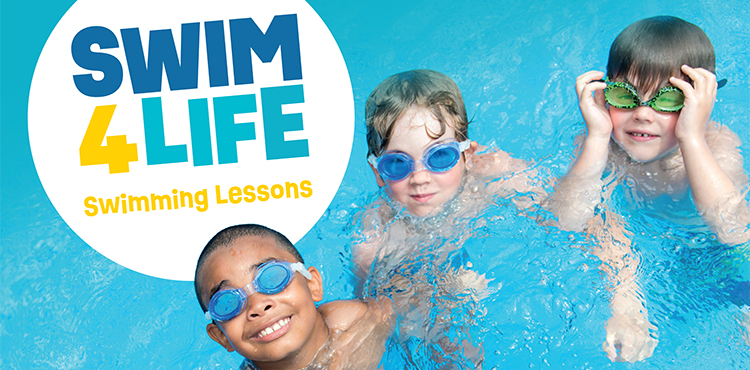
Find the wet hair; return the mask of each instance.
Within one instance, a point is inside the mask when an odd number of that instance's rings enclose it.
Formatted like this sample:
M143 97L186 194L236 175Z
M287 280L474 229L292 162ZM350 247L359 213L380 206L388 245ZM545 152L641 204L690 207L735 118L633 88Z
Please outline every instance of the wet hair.
M198 260L195 273L194 282L195 292L203 312L207 312L207 305L202 299L199 277L201 271L206 260L217 250L231 245L240 238L247 237L268 238L275 242L276 247L291 254L297 262L305 263L302 257L294 245L282 234L274 230L264 226L255 224L243 224L225 228L216 234L208 243L204 248Z
M460 90L454 81L446 75L436 71L424 69L406 71L390 76L380 83L371 93L366 102L365 111L365 122L367 129L368 155L373 154L377 157L384 152L394 131L395 123L410 106L417 106L427 108L440 123L440 132L432 132L426 128L429 137L435 139L445 134L448 125L446 115L452 120L458 142L468 139L468 122L466 110Z
M687 65L694 68L703 68L715 73L715 56L712 44L702 29L695 25L676 17L668 16L657 16L640 20L625 28L617 37L611 46L607 68L607 75L610 80L624 80L628 78L636 78L636 89L644 92L653 91L666 84L671 76L677 77L689 80L681 71L681 65Z

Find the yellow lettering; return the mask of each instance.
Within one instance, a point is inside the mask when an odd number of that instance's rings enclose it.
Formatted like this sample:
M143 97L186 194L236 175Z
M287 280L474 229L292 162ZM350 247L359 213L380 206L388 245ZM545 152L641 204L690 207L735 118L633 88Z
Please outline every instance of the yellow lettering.
M220 185L216 185L215 187L217 204L224 204L228 203L228 200L224 199L222 199L220 188Z

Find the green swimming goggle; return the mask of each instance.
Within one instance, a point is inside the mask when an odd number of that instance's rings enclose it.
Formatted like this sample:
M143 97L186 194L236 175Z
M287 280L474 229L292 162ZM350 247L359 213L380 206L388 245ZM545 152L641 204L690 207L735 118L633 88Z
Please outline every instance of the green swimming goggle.
M607 102L610 106L622 109L632 109L641 106L648 106L657 111L662 112L677 112L683 108L685 96L681 90L673 86L666 86L660 89L651 99L644 101L640 99L634 86L626 82L612 82L608 80L600 81L605 82L607 86L604 91L604 95ZM717 89L725 85L727 79L723 79L717 82Z

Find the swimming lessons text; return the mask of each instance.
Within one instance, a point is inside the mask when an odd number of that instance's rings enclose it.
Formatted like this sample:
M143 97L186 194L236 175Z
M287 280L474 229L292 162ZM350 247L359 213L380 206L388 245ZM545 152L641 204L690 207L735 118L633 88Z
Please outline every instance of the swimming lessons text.
M129 195L124 193L113 198L99 198L91 196L84 198L85 214L90 217L102 214L126 214L132 212L146 212L168 210L176 210L182 208L193 208L200 212L208 211L209 201L208 189L204 189L194 192L172 189L171 194ZM308 198L313 194L312 183L308 180L303 180L299 184L292 182L285 182L285 184L261 185L256 186L248 185L243 187L233 186L228 188L218 185L214 186L215 197L214 201L216 205L229 204L252 203L256 201L264 202L273 199L285 198L289 199Z

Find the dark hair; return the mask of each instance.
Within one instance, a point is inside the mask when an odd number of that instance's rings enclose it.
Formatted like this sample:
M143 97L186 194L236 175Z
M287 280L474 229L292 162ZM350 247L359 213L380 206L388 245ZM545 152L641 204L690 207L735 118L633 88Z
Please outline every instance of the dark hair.
M644 91L653 91L666 81L672 76L686 78L680 69L683 64L695 68L703 68L715 73L715 56L713 46L705 33L697 26L676 17L668 16L657 16L640 20L625 28L617 37L611 46L607 68L607 77L612 80L631 78L636 77L636 89Z
M216 234L208 243L204 248L198 260L195 273L194 284L196 295L204 313L207 311L207 304L201 300L201 290L199 282L199 275L206 259L218 249L232 245L237 240L244 237L251 237L268 238L274 241L277 247L291 254L296 260L295 262L305 262L299 252L289 240L282 234L274 230L264 226L255 224L243 224L225 228Z
M451 78L442 73L432 70L422 69L402 72L391 76L382 81L371 93L366 102L365 111L365 122L367 129L368 155L372 154L378 156L385 150L395 127L395 123L404 112L413 105L428 108L440 123L442 129L436 133L428 131L428 135L433 138L438 138L444 134L447 126L445 113L452 119L457 141L465 141L468 137L468 120L464 102L459 88Z

